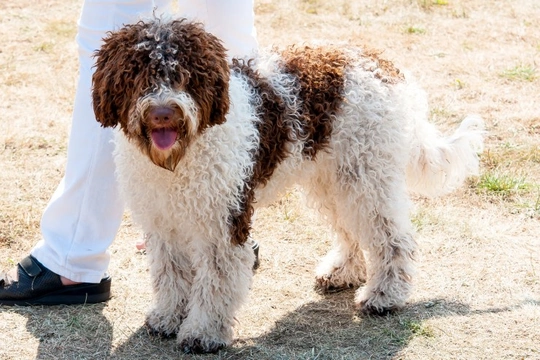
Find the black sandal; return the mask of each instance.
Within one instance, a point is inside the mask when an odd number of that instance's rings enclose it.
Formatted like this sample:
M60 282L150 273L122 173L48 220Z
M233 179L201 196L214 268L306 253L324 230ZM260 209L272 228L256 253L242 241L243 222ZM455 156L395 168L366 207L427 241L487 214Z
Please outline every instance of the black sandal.
M107 301L110 297L111 278L108 276L102 279L100 283L96 284L90 283L84 283L73 285L63 285L59 276L48 269L31 255L22 260L18 265L18 281L9 281L6 276L0 280L0 305L18 305L22 306L31 305L48 305L97 303Z

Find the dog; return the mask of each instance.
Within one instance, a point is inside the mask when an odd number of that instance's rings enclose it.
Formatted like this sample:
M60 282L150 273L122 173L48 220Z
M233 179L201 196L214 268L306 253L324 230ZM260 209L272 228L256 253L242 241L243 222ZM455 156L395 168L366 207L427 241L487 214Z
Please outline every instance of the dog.
M235 315L247 296L252 279L253 251L247 244L254 209L268 205L293 185L304 189L309 204L320 212L336 234L335 245L315 271L315 287L324 293L354 287L357 311L367 314L384 314L402 307L411 293L416 247L411 223L409 191L429 196L443 195L461 186L467 177L477 173L483 140L482 119L468 115L452 136L443 136L427 119L428 108L425 94L417 85L376 51L352 48L291 46L282 50L272 49L251 59L228 59L220 39L205 31L203 25L183 19L151 19L128 25L108 34L95 54L96 64L93 80L93 106L96 117L103 127L115 127L115 159L119 186L134 220L148 236L147 252L154 293L153 305L145 321L151 332L167 336L175 335L184 352L214 352L232 343Z

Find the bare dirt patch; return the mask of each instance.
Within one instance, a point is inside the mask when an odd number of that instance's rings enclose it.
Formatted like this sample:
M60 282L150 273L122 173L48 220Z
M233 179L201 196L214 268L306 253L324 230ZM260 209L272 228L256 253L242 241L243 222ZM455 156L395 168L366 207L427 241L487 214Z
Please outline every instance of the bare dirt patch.
M256 6L258 35L262 46L302 43L363 44L382 51L381 56L413 74L429 94L432 119L443 131L451 131L467 113L476 113L485 118L488 135L482 161L482 174L451 195L437 199L416 198L412 216L421 250L415 290L405 310L384 318L357 317L353 310L353 291L324 296L313 292L313 268L331 245L332 235L313 213L303 207L298 191L292 191L276 204L258 214L254 235L261 244L262 264L255 277L250 299L239 316L235 344L217 355L192 358L243 359L540 359L540 144L540 3L533 0L518 1L502 0L402 0L390 1L310 0L282 1L258 0ZM74 38L81 2L72 0L0 1L0 111L2 115L0 137L0 268L9 268L24 256L39 237L39 218L63 173L77 73L77 56ZM135 252L134 243L140 234L127 215L111 251L114 298L105 305L16 308L0 307L0 359L170 359L183 357L173 341L151 338L143 328L144 315L151 299L144 255Z

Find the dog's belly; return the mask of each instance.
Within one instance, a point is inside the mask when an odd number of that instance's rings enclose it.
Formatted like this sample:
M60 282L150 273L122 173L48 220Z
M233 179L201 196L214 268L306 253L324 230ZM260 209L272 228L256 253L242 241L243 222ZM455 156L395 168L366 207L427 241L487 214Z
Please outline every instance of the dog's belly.
M289 157L282 162L275 170L268 182L264 185L259 185L255 191L255 200L254 205L255 209L267 207L283 196L297 185L303 186L314 178L318 168L321 168L321 164L324 160L324 155L320 157L317 161L307 160L302 157L301 152L302 144L293 146L298 150L289 154Z

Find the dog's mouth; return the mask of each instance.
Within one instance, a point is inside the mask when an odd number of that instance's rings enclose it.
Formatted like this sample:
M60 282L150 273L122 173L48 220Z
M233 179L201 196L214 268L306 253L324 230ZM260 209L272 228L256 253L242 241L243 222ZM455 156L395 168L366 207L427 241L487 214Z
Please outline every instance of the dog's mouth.
M167 128L156 129L152 130L151 134L151 138L153 143L158 149L163 150L167 150L171 148L175 143L177 139L178 134L176 130Z

